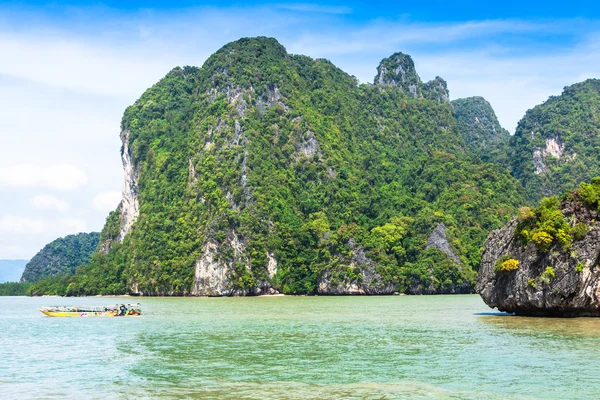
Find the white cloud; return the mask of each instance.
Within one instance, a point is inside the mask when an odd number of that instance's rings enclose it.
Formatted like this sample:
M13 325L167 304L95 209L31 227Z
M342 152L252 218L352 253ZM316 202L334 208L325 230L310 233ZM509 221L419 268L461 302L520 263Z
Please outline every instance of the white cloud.
M0 217L0 259L18 258L29 259L48 243L60 237L81 232L88 232L88 226L85 220L80 218L34 218L11 215L4 215Z
M31 205L35 208L42 210L56 210L62 212L66 212L69 208L69 202L62 200L50 195L37 195L31 199Z
M80 169L68 164L44 166L29 164L21 164L4 167L0 167L0 185L20 187L34 187L59 190L73 190L78 188L87 183L88 179L86 173Z
M76 218L64 218L56 221L60 230L66 232L65 234L73 234L87 231L87 225L85 220Z
M0 216L0 232L6 233L27 234L35 235L43 233L45 229L45 224L43 220L29 218L16 216Z
M559 95L564 87L592 77L600 77L600 53L593 49L598 45L593 41L586 40L571 48L549 54L528 54L512 55L508 50L482 51L478 50L445 52L437 54L415 53L415 67L429 79L438 74L448 81L451 98L475 96L483 96L492 104L502 125L512 133L527 110L545 101L552 95Z
M39 35L14 35L0 32L0 54L3 54L3 61L0 65L0 74L64 88L75 91L109 95L139 95L148 85L162 76L175 65L166 64L161 57L155 59L122 52L117 53L112 49L88 42L80 42L67 36Z
M29 259L32 257L31 250L23 247L24 246L2 244L2 259Z
M36 235L45 234L54 234L63 236L68 234L72 234L86 231L87 225L83 219L75 218L45 219L39 219L17 216L0 216L0 233Z
M105 212L107 213L115 209L121 200L122 194L119 192L104 192L96 195L92 202L93 207L97 210L101 212Z
M372 55L379 52L384 52L386 57L397 51L405 51L407 47L415 48L420 45L450 45L457 42L508 33L512 34L545 31L556 27L550 24L511 20L498 20L472 21L452 23L412 23L408 21L385 21L380 20L355 28L324 32L317 30L304 34L300 34L292 40L290 47L291 51L318 57L329 57L343 55L355 55L360 53ZM370 57L369 61L378 61Z
M414 56L419 72L428 59L436 59L437 70L422 74L429 80L437 74L448 80L452 95L482 95L492 101L503 124L510 130L529 107L545 100L550 91L573 82L572 77L598 76L597 45L577 54L571 52L585 41L591 42L598 38L597 25L593 20L534 20L498 19L452 22L427 22L411 21L407 16L396 19L375 18L364 21L351 21L352 10L346 7L326 6L309 2L240 7L201 7L166 13L150 9L125 15L113 10L96 21L93 9L78 9L79 22L86 21L88 29L72 28L46 17L39 17L41 29L24 32L10 28L9 22L24 16L17 13L8 16L6 28L0 30L0 50L7 61L0 64L0 74L93 95L121 96L132 101L175 65L200 65L208 55L229 41L244 36L266 35L276 37L290 52L328 58L363 82L371 82L380 59L400 50ZM543 37L552 35L571 38L569 48L559 48ZM548 68L556 59L561 66L568 66L567 77L563 67L558 72ZM465 71L474 71L471 66L483 67L487 74L477 71L465 80ZM497 50L497 54L481 57L481 49ZM526 90L520 91L522 81L527 81ZM29 14L24 14L27 19L37 20Z

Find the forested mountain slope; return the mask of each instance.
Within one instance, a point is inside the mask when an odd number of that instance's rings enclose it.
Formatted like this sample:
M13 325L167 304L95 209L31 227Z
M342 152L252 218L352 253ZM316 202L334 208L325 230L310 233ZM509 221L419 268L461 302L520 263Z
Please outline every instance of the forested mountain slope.
M101 235L99 252L67 282L70 295L121 293L188 295L243 295L278 291L291 294L406 293L472 292L480 256L480 247L489 231L502 225L524 201L522 186L500 166L476 161L458 130L445 83L441 78L422 83L409 56L399 52L381 62L373 85L361 84L327 60L289 54L275 39L251 37L227 44L199 67L175 68L126 110L122 121L122 154L125 176L122 204L109 217Z
M510 168L510 152L509 148L510 134L506 129L502 128L492 107L483 97L472 97L453 100L452 103L459 133L463 136L469 152L475 155L485 162L494 162L506 168Z
M561 95L551 97L545 102L528 111L519 124L511 142L513 175L521 181L531 202L535 202L545 196L560 195L564 192L578 187L581 182L589 181L600 173L600 79L590 79L583 82L566 87Z

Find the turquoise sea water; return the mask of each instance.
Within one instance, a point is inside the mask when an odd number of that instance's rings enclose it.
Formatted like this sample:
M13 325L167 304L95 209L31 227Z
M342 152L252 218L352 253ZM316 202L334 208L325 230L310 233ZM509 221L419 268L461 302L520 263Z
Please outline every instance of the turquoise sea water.
M502 315L490 309L476 295L450 296L204 298L20 298L0 297L0 399L44 398L162 398L297 399L372 398L377 399L410 398L460 399L553 398L591 399L600 397L600 319L535 319ZM37 311L39 306L76 304L95 305L141 301L145 315L138 318L49 318Z

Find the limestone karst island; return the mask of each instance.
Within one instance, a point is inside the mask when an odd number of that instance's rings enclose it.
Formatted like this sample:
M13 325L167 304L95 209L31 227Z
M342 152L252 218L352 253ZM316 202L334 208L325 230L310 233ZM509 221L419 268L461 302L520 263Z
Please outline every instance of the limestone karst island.
M600 258L600 5L496 4L466 1L450 4L366 4L358 2L199 4L181 2L121 3L110 0L103 4L26 2L0 6L0 46L7 61L0 64L0 97L5 113L0 124L0 316L0 393L9 398L178 398L259 399L598 398L597 361L600 349Z

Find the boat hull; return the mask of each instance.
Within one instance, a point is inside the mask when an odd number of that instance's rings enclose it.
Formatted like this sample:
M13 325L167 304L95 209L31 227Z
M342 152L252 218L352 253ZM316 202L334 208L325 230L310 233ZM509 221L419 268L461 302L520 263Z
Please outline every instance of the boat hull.
M114 317L118 316L116 311L97 312L93 311L89 312L73 312L59 311L39 310L44 314L51 317Z
M51 306L39 308L39 311L50 317L106 317L129 316L137 316L142 313L139 302L138 304L119 304L103 306Z

